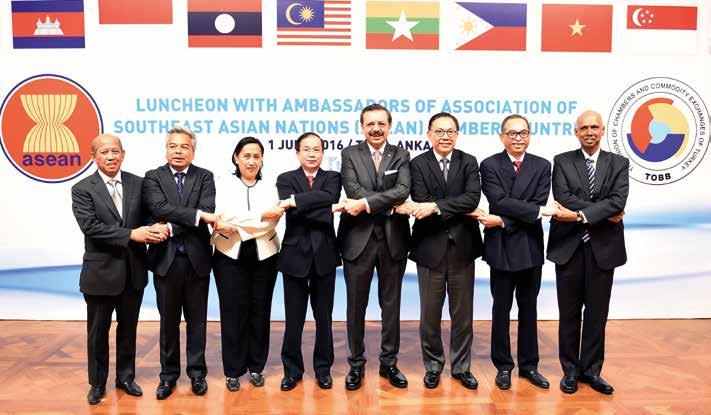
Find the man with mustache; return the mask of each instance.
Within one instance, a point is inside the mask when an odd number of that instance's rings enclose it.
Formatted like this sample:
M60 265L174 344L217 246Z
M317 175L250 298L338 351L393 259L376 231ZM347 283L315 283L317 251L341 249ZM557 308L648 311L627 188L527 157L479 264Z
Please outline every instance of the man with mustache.
M600 114L594 111L585 111L576 120L575 134L582 148L557 155L554 159L552 182L554 198L559 205L559 211L551 221L547 253L547 258L556 264L556 281L559 312L559 356L564 374L559 385L564 393L576 393L579 381L587 383L599 393L612 394L615 389L600 376L604 359L605 330L615 267L625 264L627 260L622 219L629 191L629 162L626 158L600 149L600 143L605 130ZM583 308L582 337L581 341L581 312Z
M392 117L388 109L378 103L364 107L360 116L360 123L365 139L362 143L345 148L342 152L342 162L341 173L343 186L348 200L343 208L338 231L338 238L342 256L347 292L347 326L350 355L348 359L351 368L345 380L347 390L355 390L361 387L366 362L364 338L366 309L374 270L378 271L378 295L382 318L380 365L379 375L388 379L392 385L401 388L407 387L407 379L396 366L400 342L400 306L402 282L407 259L407 246L410 233L408 217L394 212L393 208L406 200L410 190L409 154L406 150L387 143Z

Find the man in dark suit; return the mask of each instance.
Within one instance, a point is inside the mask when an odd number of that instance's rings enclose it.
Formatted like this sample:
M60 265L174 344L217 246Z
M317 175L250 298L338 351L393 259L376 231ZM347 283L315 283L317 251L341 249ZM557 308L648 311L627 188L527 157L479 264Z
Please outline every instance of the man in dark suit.
M498 372L494 383L502 390L511 388L511 374L514 364L511 354L509 330L511 309L515 292L518 309L518 348L517 357L520 377L524 377L537 387L549 388L549 381L538 372L539 358L537 336L537 298L540 288L542 266L544 262L544 247L541 217L557 213L556 206L546 206L551 186L551 165L547 160L526 152L530 139L530 128L528 120L520 115L514 114L506 117L501 124L500 138L506 150L484 160L481 165L482 189L489 203L489 214L478 218L485 225L484 250L483 259L490 265L490 286L493 299L492 320L491 357Z
M338 238L341 249L347 290L347 326L350 355L348 359L351 368L345 380L346 388L351 391L361 387L366 359L364 339L366 307L368 303L370 286L374 269L378 270L378 292L382 319L380 365L380 375L389 379L392 385L402 388L407 387L407 379L396 366L400 340L400 307L402 280L406 266L409 231L408 217L393 212L393 208L406 200L409 194L410 185L409 154L406 150L386 143L392 121L391 113L383 105L373 104L362 109L360 123L366 141L343 149L341 173L344 190L348 199L339 223Z
M338 203L341 190L341 181L339 172L322 170L320 166L323 159L323 141L316 133L305 133L296 140L296 155L301 165L298 169L280 174L277 179L280 207L286 209L286 228L277 267L283 276L286 321L281 355L284 368L284 377L281 383L281 390L286 391L293 389L303 376L304 366L301 345L304 322L310 295L311 306L316 324L316 335L313 356L313 363L318 385L323 389L329 389L333 386L330 370L334 360L334 351L332 331L332 314L334 298L336 268L342 264L336 246L332 206Z
M149 268L154 274L157 304L161 316L160 333L160 357L161 367L160 380L156 393L157 399L165 399L171 394L180 375L180 331L181 311L186 321L186 336L187 374L191 378L192 390L197 396L207 393L205 353L207 305L212 250L210 244L210 235L206 223L215 223L218 218L214 215L215 203L215 184L212 172L191 164L194 156L196 138L193 132L187 129L177 127L170 130L166 145L166 157L168 164L147 172L144 180L143 193L144 201L154 220L168 223L171 235L165 242L150 247L147 256Z
M166 238L168 230L165 225L143 226L147 219L141 201L142 178L120 169L125 153L118 137L107 135L100 135L93 140L91 146L91 157L98 168L97 172L75 184L72 188L72 209L79 226L84 235L85 250L80 278L80 289L84 296L87 306L87 349L90 390L87 396L88 402L93 405L98 404L104 396L109 367L109 333L113 312L116 311L117 326L116 331L116 387L133 396L142 396L142 390L135 381L136 330L144 288L147 284L147 270L145 262L146 248L145 243L158 243Z
M452 377L458 380L468 389L477 389L478 383L470 370L471 359L474 277L474 260L481 255L481 238L476 220L466 214L475 210L480 200L480 184L478 164L476 158L455 148L459 127L458 119L448 113L440 113L430 117L427 135L433 149L415 157L410 164L412 178L411 201L398 207L397 212L409 213L415 217L409 258L417 263L420 298L420 336L425 370L424 383L427 388L436 388L445 363L440 327L443 302L448 294L451 322L451 345L450 349Z
M600 376L604 359L605 329L615 268L627 262L622 219L629 191L629 161L625 158L600 149L600 142L605 130L600 114L587 110L577 118L575 132L582 148L557 155L554 159L552 183L554 199L560 206L560 211L551 222L547 254L547 258L556 264L556 279L559 314L559 355L564 374L559 387L566 393L575 393L578 388L578 380L586 383L599 392L612 395L614 389ZM584 306L581 340L581 311Z

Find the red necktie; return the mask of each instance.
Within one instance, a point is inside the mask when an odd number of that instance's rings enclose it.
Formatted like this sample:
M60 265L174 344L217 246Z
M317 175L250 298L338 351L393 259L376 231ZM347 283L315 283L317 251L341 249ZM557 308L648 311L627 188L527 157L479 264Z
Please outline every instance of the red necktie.
M307 177L309 188L313 188L312 187L315 177L313 175L307 175Z
M513 161L513 162L515 169L515 173L518 174L522 163L521 161L515 160L517 161Z

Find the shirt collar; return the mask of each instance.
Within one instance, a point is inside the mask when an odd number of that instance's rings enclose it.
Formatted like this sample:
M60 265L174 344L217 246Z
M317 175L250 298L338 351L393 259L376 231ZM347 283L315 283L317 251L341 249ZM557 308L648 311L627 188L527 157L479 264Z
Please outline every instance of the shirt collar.
M121 171L119 170L115 177L112 178L103 173L101 170L97 170L104 184L108 183L111 180L115 180L119 183L122 183Z
M307 178L309 175L309 174L302 166L302 170ZM313 172L313 177L315 178L318 174L319 170L318 168L314 174Z
M173 167L169 165L169 167L171 171L172 176L175 177L175 174L179 172L173 168ZM190 165L189 165L181 172L184 173L187 175L187 173L190 167Z
M582 149L581 150L582 153L585 159L586 160L591 159L594 164L596 164L600 153L600 148L598 148L595 153L592 154L594 155L590 155Z
M449 163L451 164L451 160L453 152L453 151L448 154L448 155L444 157L440 155L440 154L433 150L432 150L438 163L442 163L440 162L444 159L447 159L448 163Z
M523 162L525 157L525 151L521 156L519 160L518 158L518 160L507 151L506 153L510 159L512 163L516 161L518 161Z
M367 145L368 145L371 156L377 150L366 141ZM381 157L382 157L384 153L385 147L387 143L384 143L383 146L382 145L380 149Z

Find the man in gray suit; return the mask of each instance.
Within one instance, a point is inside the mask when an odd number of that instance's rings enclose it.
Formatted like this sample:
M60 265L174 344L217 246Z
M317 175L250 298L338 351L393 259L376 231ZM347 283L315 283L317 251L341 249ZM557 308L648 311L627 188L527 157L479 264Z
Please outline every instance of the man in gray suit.
M354 391L361 386L366 361L364 340L365 318L370 286L374 269L378 271L378 295L382 319L380 366L379 374L388 379L392 385L401 388L407 387L407 379L396 366L400 337L400 303L402 280L406 266L408 240L410 235L408 217L394 212L394 207L405 201L409 195L410 185L409 154L406 150L386 143L392 121L391 113L383 105L373 104L363 109L359 118L366 141L342 150L342 183L348 199L343 207L338 232L338 239L342 254L347 291L347 326L350 355L348 359L351 368L345 380L346 388Z

